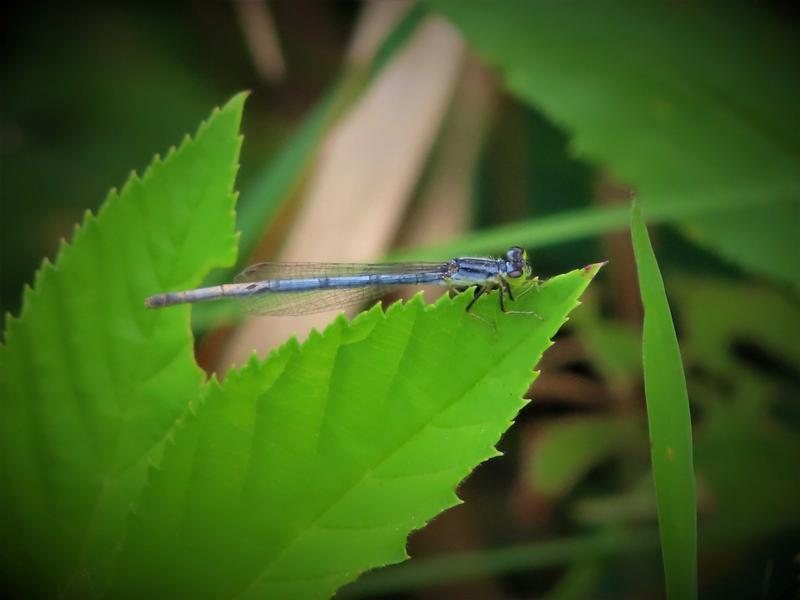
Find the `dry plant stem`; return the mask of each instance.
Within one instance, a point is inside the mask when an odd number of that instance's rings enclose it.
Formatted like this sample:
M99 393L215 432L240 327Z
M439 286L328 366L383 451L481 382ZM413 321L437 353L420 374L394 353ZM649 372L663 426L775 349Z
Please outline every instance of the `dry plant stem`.
M452 102L440 133L435 154L431 158L427 174L417 197L409 208L405 221L394 245L411 247L430 243L465 233L470 225L470 201L472 190L470 178L464 175L474 172L488 125L496 108L498 91L494 80L486 68L473 57L468 57L454 94L457 101ZM432 302L442 293L441 288L429 286L423 289L427 301ZM408 296L413 290L401 290L399 296Z
M456 31L441 19L429 18L419 26L414 35L355 106L331 132L324 145L296 223L279 259L292 261L317 260L352 262L369 260L384 254L395 236L410 197L449 102L464 55L464 45ZM334 314L323 313L309 317L249 319L238 330L218 365L222 371L232 364L243 364L253 350L263 356L294 333L303 339L312 327L323 327Z
M396 23L400 21L406 12L411 8L412 4L411 0L395 0L388 2L381 0L371 0L363 3L352 39L348 48L347 59L348 64L357 67L366 67L372 59L377 49Z
M469 207L473 188L470 179L466 174L474 172L482 144L497 103L496 83L489 72L471 55L465 62L464 69L454 95L457 100L451 106L440 135L436 154L432 157L427 176L419 195L397 240L397 246L408 247L429 244L464 232L469 228L471 217Z
M273 84L280 82L286 75L285 65L274 20L266 0L234 0L232 3L236 13L246 41L255 68L261 79Z

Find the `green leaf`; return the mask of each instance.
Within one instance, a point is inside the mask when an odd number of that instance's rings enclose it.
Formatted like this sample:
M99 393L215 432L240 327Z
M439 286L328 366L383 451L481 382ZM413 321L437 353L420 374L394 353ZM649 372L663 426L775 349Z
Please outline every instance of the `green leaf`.
M602 0L576 7L558 0L478 2L431 0L431 4L461 28L471 46L501 72L510 90L573 133L576 153L606 165L626 184L635 187L649 214L662 204L680 212L700 198L716 198L732 202L726 213L684 219L684 231L731 261L780 281L800 284L800 253L795 251L795 225L800 219L800 129L794 116L800 93L793 57L797 55L797 41L760 13L737 6L720 12L711 6Z
M684 598L695 597L697 593L697 528L695 484L693 464L691 421L688 396L680 351L660 271L639 208L634 204L631 220L631 232L641 295L644 308L643 343L643 363L647 408L651 445L651 453L667 592L668 598Z
M143 298L156 292L195 286L208 269L235 261L233 185L241 140L238 131L245 95L238 95L200 127L194 140L187 139L162 160L157 157L141 178L132 174L120 193L112 191L97 216L88 214L69 245L63 242L54 264L46 262L36 275L34 287L25 291L21 316L6 318L5 345L0 348L0 540L5 583L51 596L76 590L83 595L104 588L110 576L111 560L122 538L128 512L145 483L148 465L160 457L165 439L204 387L204 375L194 361L188 307L168 313L144 310Z
M464 311L471 294L442 299L434 306L425 306L419 296L406 304L396 303L385 313L377 307L348 324L342 317L299 347L293 340L262 362L254 360L220 384L212 383L203 402L175 435L131 525L113 594L138 597L167 594L196 597L325 598L367 569L405 560L405 538L441 511L458 503L455 488L478 464L498 454L494 445L526 401L522 397L535 375L531 370L599 268L596 264L555 278L516 301L513 309L533 311L542 316L499 313L495 294L478 302L473 315Z

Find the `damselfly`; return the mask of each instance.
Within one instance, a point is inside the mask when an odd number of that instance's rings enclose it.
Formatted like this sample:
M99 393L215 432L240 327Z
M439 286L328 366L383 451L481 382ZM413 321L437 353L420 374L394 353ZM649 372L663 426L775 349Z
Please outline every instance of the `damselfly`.
M367 264L266 262L252 265L237 276L234 283L183 291L159 294L146 298L145 305L151 309L179 304L236 298L247 313L266 315L302 315L374 300L380 297L393 287L405 285L442 285L454 290L474 287L474 295L467 307L468 311L483 294L497 289L501 311L506 312L505 296L513 301L514 297L509 280L532 278L531 267L524 251L518 247L511 247L503 258L469 257L454 258L444 262Z

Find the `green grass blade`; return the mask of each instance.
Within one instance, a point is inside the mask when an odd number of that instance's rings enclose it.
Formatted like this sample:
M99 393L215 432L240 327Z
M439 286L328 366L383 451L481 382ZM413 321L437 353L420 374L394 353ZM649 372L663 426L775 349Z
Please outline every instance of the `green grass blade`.
M691 421L688 396L680 351L664 286L653 249L639 208L634 204L631 219L631 232L644 311L643 342L643 363L648 419L651 443L651 454L667 593L669 598L691 598L697 595L697 521Z
M627 229L630 222L630 208L626 205L600 206L563 212L516 223L489 228L438 244L399 251L391 255L392 260L417 260L457 256L471 253L480 254L489 254L503 250L512 244L519 244L529 249L540 248ZM704 194L692 197L691 202L681 203L666 202L654 203L646 215L648 224L678 223L695 218L710 219L739 214L747 216L754 208L782 212L800 196L800 181L796 186L768 185L756 190L739 190L723 196Z
M510 91L574 134L572 144L579 155L606 166L622 183L636 189L649 213L660 204L689 205L698 197L732 198L744 191L754 197L773 186L795 190L791 202L769 207L757 206L711 217L698 215L682 220L682 229L693 238L737 265L780 281L800 286L800 253L796 252L796 224L800 218L800 169L800 129L794 116L800 100L800 84L792 58L798 54L797 38L763 12L740 5L722 12L712 6L611 0L596 0L579 8L561 0L473 2L457 0L431 0L429 4L457 25L473 49L501 73ZM761 201L768 202L773 197L765 191Z
M0 536L4 588L51 596L75 592L83 595L103 591L132 506L145 483L148 465L160 457L165 439L204 386L204 375L194 361L188 307L166 312L145 310L142 299L155 292L196 286L211 267L233 264L236 248L233 187L241 140L238 132L245 95L238 95L199 128L196 135L151 164L141 178L133 174L119 193L113 190L97 216L88 214L69 244L63 243L54 264L46 262L36 275L33 289L26 289L20 317L6 319L5 344L0 348Z
M442 299L434 306L426 306L419 296L407 303L396 303L385 313L377 307L348 323L340 317L321 334L314 333L301 347L293 340L263 362L256 360L210 388L206 399L176 435L150 485L130 529L114 593L139 597L169 594L188 597L326 598L366 570L405 559L405 538L443 510L460 502L454 489L478 464L498 454L494 446L525 402L523 395L536 374L531 370L599 268L598 264L554 278L515 302L516 310L532 310L542 316L499 313L496 294L479 301L474 316L464 311L471 294Z

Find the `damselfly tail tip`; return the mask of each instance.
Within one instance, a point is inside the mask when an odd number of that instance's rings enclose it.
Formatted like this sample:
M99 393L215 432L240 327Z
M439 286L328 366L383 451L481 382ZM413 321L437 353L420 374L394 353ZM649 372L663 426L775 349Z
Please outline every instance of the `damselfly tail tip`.
M161 307L165 305L165 298L163 294L148 297L144 299L144 304L146 308L157 308Z

